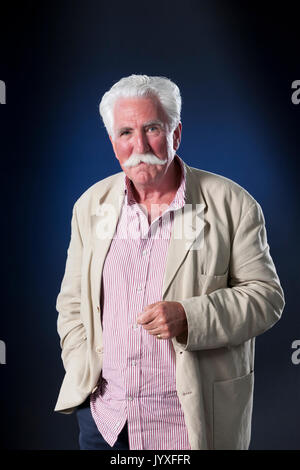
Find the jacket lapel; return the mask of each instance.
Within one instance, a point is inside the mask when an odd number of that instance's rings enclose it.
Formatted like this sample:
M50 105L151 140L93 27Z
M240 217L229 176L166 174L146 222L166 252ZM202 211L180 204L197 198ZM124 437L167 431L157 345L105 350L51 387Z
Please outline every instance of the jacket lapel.
M105 258L108 251L114 235L124 199L125 194L123 185L124 177L124 172L118 174L115 183L100 197L96 194L93 204L91 219L92 247L91 278L92 294L92 298L95 324L101 329L101 325L99 311L100 304L101 282L102 272Z
M190 250L196 250L202 247L204 232L204 210L206 206L204 199L201 196L200 188L193 182L193 171L189 166L184 163L186 170L186 191L185 204L183 208L175 211L172 232L167 254L167 259L163 284L162 297L164 299L168 289L178 269L184 260Z

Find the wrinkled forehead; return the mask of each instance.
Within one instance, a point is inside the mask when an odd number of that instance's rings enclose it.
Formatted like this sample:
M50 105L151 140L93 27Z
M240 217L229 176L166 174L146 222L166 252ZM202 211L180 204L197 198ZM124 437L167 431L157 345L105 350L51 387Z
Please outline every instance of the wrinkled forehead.
M145 123L145 124L156 121L163 124L167 124L167 117L159 100L155 97L132 97L128 98L119 98L114 105L114 123L115 127L125 126L136 123L141 124Z

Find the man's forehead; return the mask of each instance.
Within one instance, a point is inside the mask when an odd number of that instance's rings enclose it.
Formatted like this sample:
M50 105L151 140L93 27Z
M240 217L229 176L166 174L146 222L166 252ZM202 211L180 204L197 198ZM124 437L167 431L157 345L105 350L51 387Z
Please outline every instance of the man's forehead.
M137 118L141 118L146 122L154 120L157 120L162 122L165 121L165 114L159 102L155 99L151 97L136 97L132 98L121 98L115 103L114 110L114 117L118 122L123 121L126 125L126 121Z
M116 100L115 104L115 108L121 108L136 107L147 106L156 107L160 105L160 103L157 97L155 96L150 95L148 96L144 96L120 97Z

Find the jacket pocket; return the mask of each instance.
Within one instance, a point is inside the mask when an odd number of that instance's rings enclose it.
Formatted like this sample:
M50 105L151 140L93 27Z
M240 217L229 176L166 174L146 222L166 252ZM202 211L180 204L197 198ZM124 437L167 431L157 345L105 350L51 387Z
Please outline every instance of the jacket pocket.
M228 285L228 270L227 272L221 275L198 274L197 278L197 282L200 288L201 294L208 294L216 290L227 287Z
M241 377L223 381L214 382L213 387L213 433L214 449L238 449L243 450L248 449L250 443L254 382L254 373L252 370L250 373Z
M73 344L70 346L66 347L66 349L70 350L68 351L76 349L83 343L87 340L87 336L85 335L84 335L76 342L78 343Z
M65 369L66 370L67 370L70 359L74 356L76 357L78 353L82 354L81 347L83 344L87 342L87 337L88 336L84 335L79 339L77 339L77 342L67 346L62 349L61 354L62 359Z

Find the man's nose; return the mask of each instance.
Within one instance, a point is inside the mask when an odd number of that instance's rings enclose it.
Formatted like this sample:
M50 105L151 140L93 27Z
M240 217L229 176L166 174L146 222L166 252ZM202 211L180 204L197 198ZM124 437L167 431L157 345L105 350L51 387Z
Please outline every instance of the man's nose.
M147 138L146 134L143 132L139 132L136 137L135 145L135 149L137 153L145 153L149 152L150 148Z

